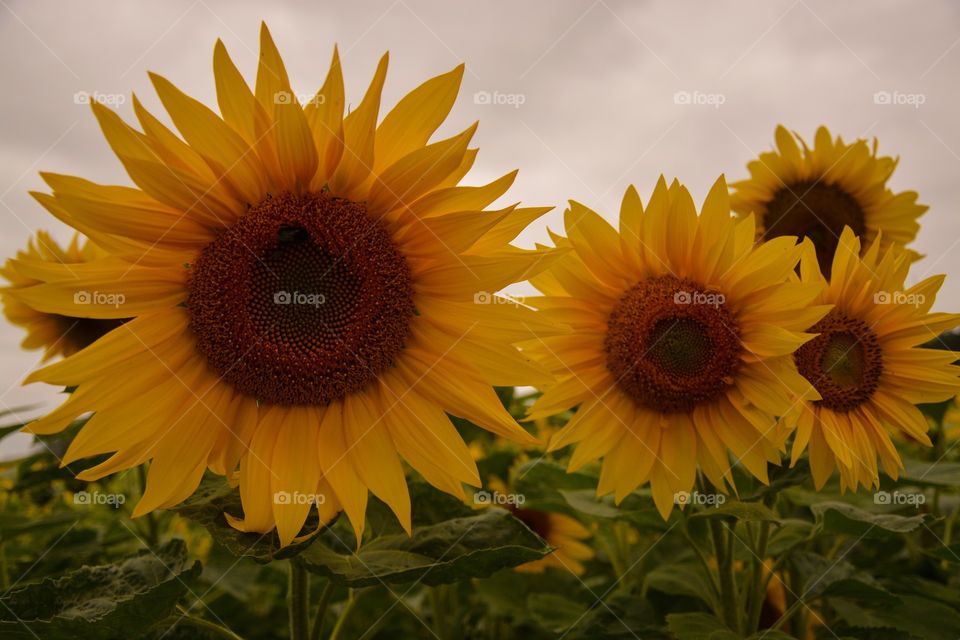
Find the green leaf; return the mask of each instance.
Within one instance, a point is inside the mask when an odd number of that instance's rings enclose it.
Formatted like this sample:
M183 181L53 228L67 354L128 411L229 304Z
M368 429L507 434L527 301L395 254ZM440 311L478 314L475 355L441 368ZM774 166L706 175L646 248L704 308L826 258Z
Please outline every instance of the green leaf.
M329 577L334 582L354 587L377 585L383 583L407 583L419 580L428 585L438 585L476 577L486 577L499 570L542 558L551 550L538 536L506 511L498 508L489 508L473 516L455 518L431 525L414 528L412 536L401 534L382 536L363 545L359 552L354 553L330 531L322 536L326 544L314 544L300 555L309 571ZM343 549L336 552L331 546Z
M873 513L845 503L837 502L825 502L810 506L823 531L827 533L841 534L870 539L882 538L894 533L909 533L924 524L925 515L903 516L893 514Z
M580 604L558 594L544 593L533 593L527 599L527 609L539 626L548 631L559 634L576 625L583 617L587 609Z
M919 460L903 459L904 469L899 478L897 484L902 485L908 485L938 487L953 487L960 486L960 463L946 462L934 462Z
M832 582L823 589L820 595L830 598L839 597L868 603L875 607L886 607L898 605L902 602L898 597L878 585L868 583L855 578L843 578Z
M740 640L741 636L731 630L723 623L712 615L704 613L684 613L680 614L670 614L666 616L668 629L676 635L677 640Z
M7 541L20 535L29 534L45 533L62 529L80 520L80 514L73 512L61 512L38 518L9 513L0 514L0 541Z
M673 636L663 630L658 617L651 603L635 594L619 592L599 601L594 597L586 614L572 628L568 628L562 637L568 640L636 640L640 637L644 640L674 640Z
M194 494L172 510L182 516L204 526L218 543L234 555L240 557L249 557L261 563L294 557L312 544L316 537L315 535L301 542L280 548L276 535L272 532L265 534L247 533L236 530L225 520L224 512L242 518L242 509L239 491L230 487L222 476L207 474ZM319 524L316 511L312 510L304 526L305 531L313 531L317 529Z
M941 546L931 549L925 549L924 552L927 555L940 560L945 560L951 563L960 564L960 543L955 543L948 546Z
M713 609L717 603L708 576L705 576L699 565L687 564L663 564L650 570L645 577L645 584L647 588L653 589L672 596L686 596L698 598Z
M938 602L921 597L902 594L898 596L902 602L896 606L872 607L842 599L831 600L831 606L842 620L855 627L878 628L894 628L910 636L926 640L955 640L960 634L960 614L955 609Z
M561 490L559 492L570 507L582 513L596 517L603 518L615 518L621 515L621 511L613 503L612 498L597 498L595 489L582 489L578 490Z
M779 522L780 518L769 508L758 502L751 502L731 501L717 507L708 507L694 513L690 518L715 518L734 519L746 522Z
M186 547L182 540L172 540L154 552L146 549L127 559L115 564L81 568L57 579L47 578L41 582L16 588L0 599L0 637L12 640L33 640L38 637L47 640L74 640L78 638L96 638L104 640L127 639L145 631L152 625L170 616L179 598L188 591L190 582L200 575L200 562L188 562Z

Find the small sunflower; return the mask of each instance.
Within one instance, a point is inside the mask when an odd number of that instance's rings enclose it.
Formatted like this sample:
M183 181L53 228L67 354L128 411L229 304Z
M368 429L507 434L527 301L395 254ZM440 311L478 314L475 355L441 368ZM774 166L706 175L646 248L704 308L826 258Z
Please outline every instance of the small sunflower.
M541 573L551 566L568 571L578 576L586 572L583 563L595 557L595 551L583 542L592 537L591 531L573 517L553 511L524 506L509 500L504 504L485 503L490 506L500 506L509 510L513 516L520 520L554 549L551 553L540 559L517 566L513 570L529 573ZM515 496L514 490L498 477L492 476L487 484L492 492L507 496ZM514 469L527 460L522 455L515 464Z
M812 385L816 393L801 396L799 404L786 416L797 428L792 450L792 464L807 448L815 486L821 489L835 467L839 467L842 490L879 485L878 456L885 473L895 479L903 465L889 434L895 432L930 447L927 420L914 404L947 401L960 390L960 369L954 366L955 352L918 347L960 323L960 314L929 313L944 277L932 276L905 290L904 285L911 257L896 248L881 249L882 243L877 241L861 254L861 242L849 227L843 230L832 265L832 275L828 284L819 270L814 247L805 240L801 269L802 280L823 289L815 304L833 305L832 311L808 329L818 336L798 349L794 357L799 371Z
M848 226L868 244L879 238L883 249L892 244L904 246L913 241L919 228L917 220L929 207L917 203L917 193L912 191L893 193L886 185L898 162L896 158L877 155L877 139L871 147L863 138L846 145L839 135L835 140L825 126L817 130L812 149L798 136L779 125L775 135L778 151L763 153L747 165L751 178L733 184L732 207L740 215L756 214L758 239L768 239L780 236L795 236L808 238L813 242L821 269L828 276L841 231Z
M657 509L667 519L678 494L692 490L698 464L714 485L721 489L732 483L728 451L760 480L767 481L767 463L778 463L785 435L774 418L787 410L795 393L809 390L809 385L797 372L790 354L813 336L804 331L827 311L807 304L818 294L818 286L789 280L801 253L794 237L784 237L756 246L753 216L738 221L731 217L726 183L721 176L707 196L700 217L688 191L675 181L669 188L661 177L645 209L632 186L627 192L621 209L619 235L600 215L573 201L565 215L568 238L555 236L556 245L573 249L532 281L545 295L532 301L545 316L572 328L572 334L543 338L530 345L558 380L534 403L529 418L535 419L579 405L571 421L550 440L550 451L579 442L570 461L570 471L603 457L598 494L614 492L617 502L649 480Z
M106 186L69 176L43 174L53 194L33 194L49 211L109 250L109 256L71 269L44 265L44 283L16 290L17 298L46 313L133 319L80 353L32 374L27 380L77 387L65 404L28 427L34 433L58 432L80 413L95 413L66 452L65 462L111 451L113 457L83 474L88 480L150 461L147 487L134 515L177 504L194 491L206 469L238 479L244 514L229 521L243 531L266 532L276 528L284 546L297 536L313 503L327 519L343 507L360 540L369 490L389 505L408 532L412 523L402 458L440 489L462 496L461 482L479 483L475 463L445 411L499 434L524 441L534 440L504 410L491 385L531 384L548 376L511 345L553 327L520 306L491 303L490 294L549 264L551 255L511 247L508 242L548 208L484 209L508 190L516 172L479 187L457 186L477 156L469 146L476 124L450 138L429 142L453 105L462 77L462 65L419 86L378 120L388 58L385 54L363 99L348 114L337 50L323 87L303 105L293 92L280 55L264 25L255 86L251 91L219 41L213 55L219 115L153 73L150 78L180 137L133 100L140 131L100 104L91 104L105 136L137 187ZM123 305L76 307L72 297L78 288L123 294ZM23 268L41 268L25 258Z
M8 286L0 290L5 316L9 322L26 330L27 334L20 346L27 350L44 349L43 362L59 355L68 356L84 348L124 322L124 319L102 319L63 315L38 311L16 298L11 291L39 284L40 280L20 272L11 259L0 270L0 275L7 280ZM28 241L27 249L16 252L16 259L20 261L31 261L65 266L90 262L105 254L89 241L81 244L79 234L75 234L69 245L63 249L47 232L40 231Z
M516 571L532 573L542 573L550 566L566 570L579 576L585 572L584 562L593 558L596 552L582 541L590 538L592 534L583 524L568 515L543 510L511 507L511 513L544 540L555 550L543 558L514 567Z

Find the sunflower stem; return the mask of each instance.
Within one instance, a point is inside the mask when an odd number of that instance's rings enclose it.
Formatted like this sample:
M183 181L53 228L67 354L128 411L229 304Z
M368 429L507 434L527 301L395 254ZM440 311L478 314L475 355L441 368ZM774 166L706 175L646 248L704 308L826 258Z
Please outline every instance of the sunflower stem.
M760 524L759 538L756 545L752 566L753 573L751 581L752 593L749 600L746 633L752 633L757 631L763 603L766 598L766 588L767 582L764 578L763 573L764 561L771 528L771 522L765 521Z
M309 575L302 563L296 558L292 558L289 562L290 571L287 596L289 616L290 634L291 640L307 640L309 631L308 622L309 588Z
M321 594L317 609L314 616L311 628L310 636L310 640L320 640L322 634L322 630L327 609L334 590L334 583L328 580Z
M348 593L348 598L342 609L334 627L328 640L337 640L349 616L356 604L359 598L351 588Z
M737 611L737 602L733 574L733 562L732 553L728 554L728 549L732 552L732 547L727 544L727 537L725 533L723 524L716 519L710 518L710 528L718 567L722 612L723 619L732 631L737 631L739 627Z

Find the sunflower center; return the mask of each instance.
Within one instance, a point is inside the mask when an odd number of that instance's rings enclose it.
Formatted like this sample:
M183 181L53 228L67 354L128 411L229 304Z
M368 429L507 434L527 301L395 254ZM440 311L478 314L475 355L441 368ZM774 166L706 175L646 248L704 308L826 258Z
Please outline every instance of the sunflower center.
M823 398L818 403L832 410L843 412L850 411L871 398L879 383L883 368L881 350L877 336L863 321L852 318L835 309L808 331L820 334L800 347L794 355L798 370L817 390Z
M858 237L866 232L864 211L854 197L837 186L811 181L802 181L786 186L779 190L767 204L763 222L766 239L781 236L809 237L815 247L821 270L825 276L829 277L834 256L844 227L849 226Z
M726 306L723 294L709 291L692 281L671 276L659 276L638 283L623 295L610 315L604 344L607 357L607 367L617 381L618 386L640 406L662 412L689 412L698 404L712 400L727 390L739 365L742 348L736 318Z
M187 306L197 347L217 374L241 392L267 403L288 405L325 404L366 387L391 365L406 341L414 308L409 267L384 227L367 215L365 205L321 194L285 195L269 198L248 211L235 225L221 232L192 265Z

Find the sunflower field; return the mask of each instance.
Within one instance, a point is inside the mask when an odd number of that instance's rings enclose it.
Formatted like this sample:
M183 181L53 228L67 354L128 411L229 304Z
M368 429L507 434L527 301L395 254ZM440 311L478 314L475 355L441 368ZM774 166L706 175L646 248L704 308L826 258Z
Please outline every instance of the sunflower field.
M473 179L475 123L455 123L460 133L438 136L462 88L464 64L412 87L395 103L383 98L389 59L384 53L364 91L350 96L336 47L319 91L299 94L265 23L251 83L219 39L213 49L214 106L195 99L159 73L148 77L165 113L152 113L134 94L131 121L100 99L88 101L103 138L130 179L123 186L39 169L45 188L30 193L52 224L73 230L68 243L41 229L2 266L4 317L41 360L24 382L64 390L53 408L5 407L0 439L22 431L34 439L28 454L0 462L0 639L319 639L323 638L797 640L954 640L960 636L960 486L959 314L932 310L946 276L911 272L921 255L911 247L927 207L918 193L889 187L899 162L872 139L776 127L765 150L728 180L719 170L707 193L693 193L678 179L661 175L648 194L623 181L620 209L597 211L572 199L544 241L525 247L516 238L560 202L521 204L510 201L516 170L487 181ZM527 282L537 294L520 298L503 290Z

